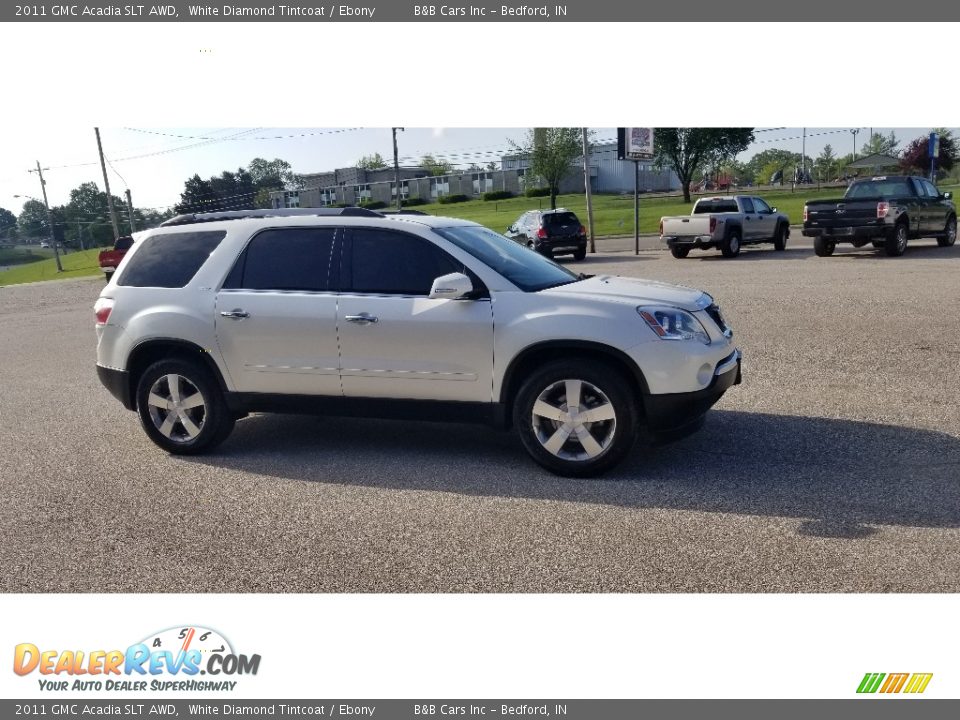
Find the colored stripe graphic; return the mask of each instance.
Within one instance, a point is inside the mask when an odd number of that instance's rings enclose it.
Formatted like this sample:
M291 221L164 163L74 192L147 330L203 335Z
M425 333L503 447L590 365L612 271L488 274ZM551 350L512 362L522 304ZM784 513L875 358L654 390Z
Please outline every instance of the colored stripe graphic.
M880 693L899 693L906 682L910 674L908 673L890 673L880 689Z
M933 673L892 673L888 675L883 673L871 673L867 672L864 676L856 691L860 694L868 694L875 693L890 694L905 693L916 694L923 693L933 677Z
M914 673L904 691L906 693L923 693L932 678L933 674L931 673Z
M872 693L876 692L885 676L885 673L871 673L867 672L856 691L858 693Z

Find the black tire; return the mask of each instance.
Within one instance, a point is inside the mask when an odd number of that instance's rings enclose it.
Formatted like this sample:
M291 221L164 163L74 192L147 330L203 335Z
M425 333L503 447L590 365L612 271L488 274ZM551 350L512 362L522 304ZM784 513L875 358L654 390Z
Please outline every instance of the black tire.
M732 230L722 242L720 247L723 257L728 258L736 257L740 253L741 247L741 235L739 230Z
M883 240L873 240L872 242L872 246L877 249L883 249L885 246L885 241Z
M607 471L622 461L634 445L639 415L635 392L630 383L618 369L601 361L558 360L540 367L522 384L513 404L513 423L526 450L538 464L556 474L569 477L592 477ZM567 415L566 394L570 386L567 381L579 382L579 413L600 409L605 419L578 424ZM557 411L557 418L535 414L533 409L541 399L551 412ZM562 443L552 450L547 447L554 436Z
M575 251L573 256L575 260L580 261L585 259L587 253L586 248L582 248Z
M170 359L156 362L145 370L138 381L136 394L138 414L145 432L155 444L173 454L192 455L212 449L227 438L234 427L235 419L226 405L221 389L209 370L198 362L178 359ZM169 376L178 376L176 397L187 403L196 392L200 394L203 406L177 409L177 416L171 421L166 434L163 430L173 410L152 404L149 399L152 390L159 390L159 398L168 400L174 396L170 387ZM191 432L190 423L196 434Z
M789 232L789 227L785 224L781 224L777 229L776 234L773 239L774 249L777 251L784 251L786 248Z
M895 257L903 255L906 249L908 240L908 229L906 223L900 221L886 239L884 247L887 256Z
M937 239L938 245L941 247L949 247L955 245L957 234L957 220L955 216L948 218L943 235Z
M820 257L826 257L830 256L834 253L836 242L822 236L814 237L814 250L816 255Z
M669 249L673 257L677 259L682 259L686 258L689 254L691 248L673 246Z

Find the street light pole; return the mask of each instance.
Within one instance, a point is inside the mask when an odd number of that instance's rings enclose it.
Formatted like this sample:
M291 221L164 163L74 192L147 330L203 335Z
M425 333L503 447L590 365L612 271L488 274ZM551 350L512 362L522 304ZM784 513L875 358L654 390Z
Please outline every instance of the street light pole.
M57 272L64 272L58 251L56 237L54 231L54 226L52 214L49 206L45 183L42 173L42 169L38 160L36 170L39 177L41 185L44 205L45 207L51 242L54 251L54 255L57 268Z
M856 136L859 132L859 128L855 128L850 131L853 137L853 161L855 162L857 158L856 155Z
M394 162L396 193L396 208L399 212L402 209L401 184L398 154L397 135L397 130L404 131L404 128L392 127L392 133Z

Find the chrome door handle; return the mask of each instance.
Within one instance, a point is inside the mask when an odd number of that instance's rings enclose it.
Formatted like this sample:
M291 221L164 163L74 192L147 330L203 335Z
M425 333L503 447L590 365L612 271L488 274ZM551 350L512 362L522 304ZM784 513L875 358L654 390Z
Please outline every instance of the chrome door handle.
M227 318L236 319L241 319L248 318L250 314L240 309L235 309L230 311L221 311L220 315Z
M380 320L378 318L367 313L362 313L357 315L348 315L344 317L346 321L363 325L376 323Z

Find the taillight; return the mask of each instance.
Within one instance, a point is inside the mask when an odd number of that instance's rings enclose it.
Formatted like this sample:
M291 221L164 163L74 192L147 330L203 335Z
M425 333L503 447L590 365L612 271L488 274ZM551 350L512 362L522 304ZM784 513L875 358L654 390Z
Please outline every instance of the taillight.
M662 237L663 235L663 221L661 220L659 224L659 233Z
M114 306L114 300L110 298L99 298L94 305L94 311L96 319L96 325L101 326L106 325L110 315Z
M537 238L540 239L545 239L548 237L547 232L544 227L540 227L537 231Z
M717 223L717 218L715 217L710 217L709 224L709 231L711 234L715 232L716 227Z
M586 227L584 225L580 225L579 232L579 234L585 236L587 233Z
M890 208L889 203L885 201L882 201L877 203L877 218L880 219L886 218L889 213Z
M807 206L805 205L803 209L803 221L807 223L809 216L809 211Z

